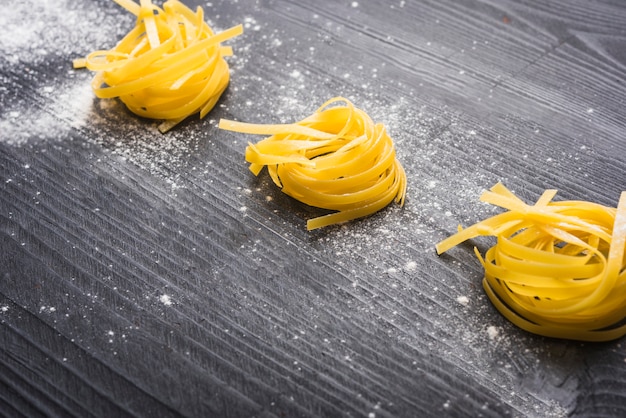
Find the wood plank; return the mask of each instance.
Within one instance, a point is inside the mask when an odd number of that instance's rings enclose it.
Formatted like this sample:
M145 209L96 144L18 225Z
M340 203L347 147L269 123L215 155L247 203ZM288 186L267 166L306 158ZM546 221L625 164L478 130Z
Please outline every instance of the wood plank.
M322 2L312 4L283 0L188 3L203 6L211 25L220 29L244 22L246 33L232 41L232 84L205 121L193 117L165 136L157 132L155 122L134 117L116 100L97 101L89 88L90 72L71 69L71 58L114 44L134 22L113 1L80 2L23 2L8 9L0 21L13 36L0 39L0 289L0 411L6 416L434 416L576 416L625 414L626 352L622 341L594 344L543 339L515 328L493 308L481 289L482 269L472 253L472 243L484 250L489 240L476 240L438 258L433 245L456 230L495 212L477 201L482 190L501 180L527 202L535 200L545 188L558 188L560 199L586 199L613 206L626 186L625 120L623 116L626 68L626 8L620 1L510 1L506 0ZM264 172L254 178L242 157L247 142L261 139L217 130L217 120L226 118L263 123L290 122L305 117L333 95L344 95L388 127L409 180L406 206L392 206L369 218L308 233L304 221L321 213L282 194Z

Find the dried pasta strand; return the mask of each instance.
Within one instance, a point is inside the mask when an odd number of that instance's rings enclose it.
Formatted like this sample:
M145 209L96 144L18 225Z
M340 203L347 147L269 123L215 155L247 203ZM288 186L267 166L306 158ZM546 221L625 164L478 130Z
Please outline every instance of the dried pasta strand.
M271 135L255 144L249 143L245 155L251 170L257 176L265 165L273 181L285 193L298 200L311 206L337 211L307 221L307 229L311 230L371 215L393 202L403 205L406 192L406 173L396 157L394 144L382 124L375 124L367 114L342 97L336 97L326 102L310 116L296 123L262 125L223 120L218 124L221 129L250 134ZM331 106L342 102L345 106Z
M608 341L626 336L626 190L622 193L616 209L589 202L579 201L551 202L556 190L547 190L534 206L525 204L499 183L481 195L482 200L509 210L480 222L443 240L435 246L439 255L464 241L482 235L491 235L497 237L497 243L486 252L484 258L475 247L475 252L485 270L483 288L494 306L509 320L522 329L544 336L585 341Z
M135 27L111 50L95 51L83 58L74 59L73 64L75 68L87 68L97 73L91 82L94 92L98 98L118 98L134 113L142 117L164 120L158 127L164 133L192 114L199 113L202 118L213 108L230 82L229 69L224 57L232 55L232 48L220 46L221 43L243 33L243 26L239 25L215 34L204 21L204 13L201 6L194 12L178 0L167 0L161 9L149 0L140 0L138 4L130 0L113 0L119 5L137 17Z

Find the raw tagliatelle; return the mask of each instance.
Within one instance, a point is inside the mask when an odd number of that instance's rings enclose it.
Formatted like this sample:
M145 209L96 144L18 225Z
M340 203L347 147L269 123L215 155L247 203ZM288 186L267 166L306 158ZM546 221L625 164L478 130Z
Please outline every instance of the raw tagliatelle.
M94 51L85 58L74 60L74 68L86 67L97 72L92 81L92 87L97 97L102 98L118 97L132 112L142 117L165 120L158 129L165 132L187 117L199 112L201 119L213 108L230 81L229 69L224 57L232 54L232 48L220 46L220 43L242 33L243 27L239 25L215 35L204 20L203 9L199 6L195 12L177 0L167 0L161 9L149 0L141 0L139 4L129 0L113 0L118 4L137 17L135 26L112 50Z
M244 156L250 164L250 170L257 176L265 165L273 181L283 192L296 199L311 206L337 211L307 221L307 229L310 230L370 215L385 207L394 200L402 206L406 190L406 175L396 156L393 142L382 124L375 124L365 112L357 108L348 99L336 97L324 103L314 114L298 122L289 124L259 125L223 120L218 124L221 129L251 134L270 135L256 144L249 143ZM341 101L346 106L332 106Z
M497 236L497 243L487 251L483 260L477 248L475 252L485 269L483 285L487 295L498 310L515 325L530 332L544 336L586 341L609 341L626 335L626 260L625 256L626 228L626 192L622 193L617 209L585 201L551 201L557 191L547 189L534 205L527 205L500 183L481 196L481 200L509 210L464 229L459 228L459 232L435 245L439 255L464 241L480 235Z

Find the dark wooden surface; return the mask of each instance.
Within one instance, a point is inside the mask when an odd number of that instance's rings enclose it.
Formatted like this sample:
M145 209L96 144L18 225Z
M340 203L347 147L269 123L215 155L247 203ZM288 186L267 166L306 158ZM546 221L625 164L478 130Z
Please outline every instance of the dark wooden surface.
M204 120L192 118L167 135L158 134L156 122L138 119L115 100L97 101L89 89L90 72L71 68L71 59L112 45L132 27L133 19L110 0L5 3L0 16L0 268L0 416L346 416L363 417L464 416L626 416L626 341L592 344L545 339L525 333L503 319L482 293L480 265L466 244L439 258L433 245L457 229L495 213L477 200L482 190L500 180L525 200L534 201L545 188L559 188L559 199L586 199L613 206L626 185L626 3L620 0L537 0L323 1L250 0L202 2L209 22L217 31L244 22L245 34L232 41L231 85L214 111ZM247 142L261 139L217 130L219 117L266 123L298 121L334 95L343 95L388 127L408 176L408 195L405 208L391 207L367 219L314 232L305 231L305 219L321 213L291 200L274 187L265 172L257 179L248 170L242 154Z

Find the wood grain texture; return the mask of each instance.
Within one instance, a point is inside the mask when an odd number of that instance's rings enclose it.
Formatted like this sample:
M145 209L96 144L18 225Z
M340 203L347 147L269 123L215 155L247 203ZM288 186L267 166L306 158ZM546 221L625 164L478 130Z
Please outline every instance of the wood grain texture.
M134 23L113 1L26 1L6 9L0 20L8 35L0 39L0 303L0 413L4 416L364 416L368 417L457 416L622 416L626 414L626 349L622 340L604 344L587 344L541 338L516 329L493 309L481 288L482 271L468 243L438 258L433 244L457 230L494 212L477 201L481 191L500 180L529 202L547 188L557 188L561 199L586 199L613 206L626 186L626 117L626 5L619 1L524 1L490 0L301 2L276 0L201 3L211 26L219 30L244 22L246 33L232 41L231 84L218 105L203 121L192 117L166 136L158 133L155 122L136 118L115 100L97 101L89 89L90 73L71 69L71 59L114 44ZM264 171L257 179L248 170L242 154L248 141L259 139L216 129L221 117L252 122L287 122L301 119L334 95L344 95L388 128L409 178L406 207L391 207L369 218L309 233L304 220L323 213L294 201L277 190ZM487 241L474 241L483 250Z

